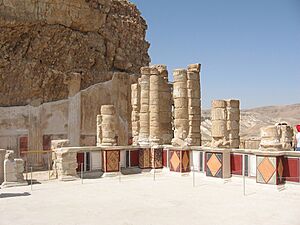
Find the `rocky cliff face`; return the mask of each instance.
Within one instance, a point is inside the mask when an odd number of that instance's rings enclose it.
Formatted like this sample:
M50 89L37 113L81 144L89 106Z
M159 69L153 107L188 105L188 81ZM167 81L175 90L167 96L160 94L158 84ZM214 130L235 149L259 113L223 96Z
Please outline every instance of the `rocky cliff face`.
M149 43L144 40L147 26L136 6L124 0L7 0L0 0L0 106L23 105L36 101L41 103L68 98L67 80L75 74L81 76L81 90L95 83L110 80L114 71L119 71L131 73L138 73L141 66L148 65L150 61L148 53Z

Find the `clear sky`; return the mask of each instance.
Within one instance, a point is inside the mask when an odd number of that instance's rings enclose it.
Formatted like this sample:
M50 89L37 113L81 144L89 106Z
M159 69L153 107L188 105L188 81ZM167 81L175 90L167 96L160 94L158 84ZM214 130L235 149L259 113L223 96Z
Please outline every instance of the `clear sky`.
M147 40L151 43L150 54L153 64L166 64L169 70L170 78L172 80L172 71L176 68L185 68L189 63L202 63L201 81L202 89L202 102L203 108L209 108L212 99L218 99L235 98L240 99L242 108L250 108L262 106L300 103L300 0L132 0L140 10L148 25Z

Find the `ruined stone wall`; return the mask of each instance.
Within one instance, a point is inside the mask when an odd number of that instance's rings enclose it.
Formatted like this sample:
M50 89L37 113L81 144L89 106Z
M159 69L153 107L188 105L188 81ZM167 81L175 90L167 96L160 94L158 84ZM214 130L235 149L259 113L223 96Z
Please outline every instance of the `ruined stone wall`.
M0 106L24 105L28 104L37 105L41 103L68 98L68 86L66 81L77 72L81 77L81 90L87 88L93 84L110 80L114 71L121 71L131 73L138 73L141 66L148 65L150 61L148 53L149 43L144 40L147 26L136 6L124 0L27 0L0 0L0 96Z

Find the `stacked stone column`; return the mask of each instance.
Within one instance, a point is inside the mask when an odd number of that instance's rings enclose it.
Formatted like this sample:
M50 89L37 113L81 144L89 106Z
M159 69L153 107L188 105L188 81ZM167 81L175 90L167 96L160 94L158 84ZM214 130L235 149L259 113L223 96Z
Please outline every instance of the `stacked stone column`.
M101 119L101 115L97 115L97 144L95 145L99 146L101 145L102 137L101 122L102 122Z
M117 145L117 141L116 139L117 135L116 130L116 113L115 109L113 105L103 105L101 108L101 132L102 138L101 145L106 146L113 146Z
M137 145L138 143L139 135L140 123L139 119L140 105L140 88L139 84L132 84L131 87L131 95L132 111L131 115L132 127L133 145Z
M282 124L278 125L280 128L281 133L280 137L280 141L282 144L282 148L286 150L291 150L293 146L293 138L294 134L293 129L292 127L286 124Z
M156 68L158 69L160 76L161 83L160 86L159 91L160 123L161 143L164 144L171 144L172 139L173 135L172 126L172 94L170 85L168 81L168 74L167 67L164 65L157 65Z
M186 145L186 138L188 137L189 127L188 103L187 88L187 70L183 69L176 69L173 73L174 81L173 88L174 110L174 137L171 143L175 146L182 146Z
M227 128L227 118L226 105L226 101L224 100L213 100L212 103L211 116L212 126L211 130L212 142L212 147L229 147L228 135Z
M188 140L188 144L194 146L200 146L201 144L201 107L200 78L200 71L201 65L199 64L193 64L188 66L187 75L187 90L188 104L189 126Z
M212 147L231 148L239 148L240 142L239 130L240 124L240 110L239 108L240 104L238 100L213 100L212 103L211 115L212 123L212 132L211 130L212 137Z
M240 142L240 138L239 134L240 130L240 104L239 100L228 100L226 101L227 121L227 129L228 133L229 143L230 148L239 148Z
M169 144L171 143L172 135L172 105L171 88L168 82L168 74L166 66L162 65L156 65L154 66L141 68L141 78L139 78L138 83L131 86L132 96L132 130L134 141L133 139L134 144L142 145L146 146L150 145Z
M155 145L156 144L160 144L160 103L160 97L159 93L160 89L161 77L159 76L159 72L156 67L152 67L151 69L150 67L150 77L149 98L149 116L150 122L149 131L150 143Z
M142 67L141 70L141 78L139 79L140 93L140 103L139 122L139 144L142 145L148 145L149 143L150 124L149 121L149 106L150 76L150 68L148 67Z

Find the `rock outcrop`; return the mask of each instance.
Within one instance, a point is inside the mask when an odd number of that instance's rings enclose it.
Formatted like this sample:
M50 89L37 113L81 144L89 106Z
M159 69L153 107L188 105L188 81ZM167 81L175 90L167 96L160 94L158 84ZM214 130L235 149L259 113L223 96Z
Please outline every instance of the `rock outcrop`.
M110 80L114 71L120 71L130 73L138 73L141 66L148 65L150 61L148 53L149 44L145 39L147 25L135 5L125 0L22 0L0 0L0 96L0 106L35 104L68 98L68 81L74 74L82 76L80 89L84 89L93 84Z

